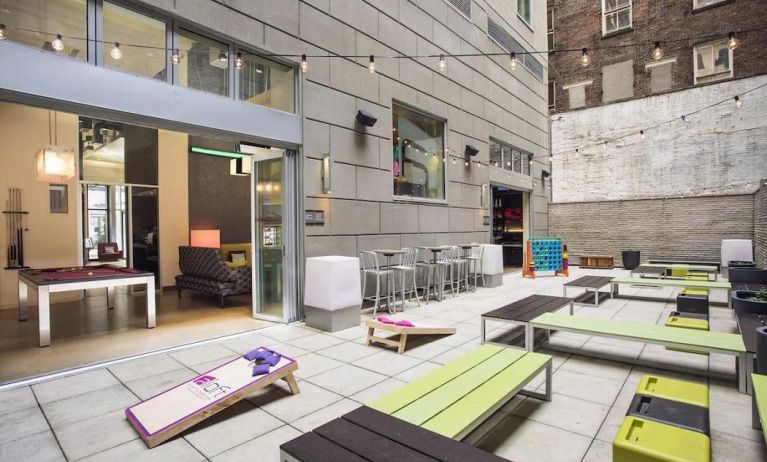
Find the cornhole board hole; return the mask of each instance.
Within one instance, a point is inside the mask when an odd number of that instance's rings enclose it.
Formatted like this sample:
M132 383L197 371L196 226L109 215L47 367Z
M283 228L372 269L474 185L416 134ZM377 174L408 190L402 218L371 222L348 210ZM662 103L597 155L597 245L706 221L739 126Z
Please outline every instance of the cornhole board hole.
M367 340L367 344L370 345L375 342L397 347L398 353L402 354L405 350L407 340L409 335L451 335L456 333L456 328L454 327L431 325L416 323L411 327L384 323L374 320L365 322L368 329ZM376 329L387 331L392 333L399 334L399 340L394 340L390 338L380 337L374 335Z
M282 356L277 364L271 367L268 374L252 376L254 362L241 356L190 380L175 386L125 410L128 419L149 448L155 447L187 429L259 390L281 379L286 381L292 394L299 394L299 389L293 373L299 367L294 359Z

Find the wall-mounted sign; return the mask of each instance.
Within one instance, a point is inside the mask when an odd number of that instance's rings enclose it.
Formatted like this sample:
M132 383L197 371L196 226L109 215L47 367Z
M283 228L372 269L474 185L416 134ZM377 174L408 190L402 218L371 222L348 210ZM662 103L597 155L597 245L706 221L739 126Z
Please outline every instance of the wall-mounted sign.
M483 225L485 226L489 226L490 224L490 216L488 215L484 215L483 218Z
M277 231L275 227L263 227L263 247L272 247L276 245L277 241Z
M325 214L324 210L305 210L305 224L308 225L320 225L320 226L325 224L325 217L324 219Z

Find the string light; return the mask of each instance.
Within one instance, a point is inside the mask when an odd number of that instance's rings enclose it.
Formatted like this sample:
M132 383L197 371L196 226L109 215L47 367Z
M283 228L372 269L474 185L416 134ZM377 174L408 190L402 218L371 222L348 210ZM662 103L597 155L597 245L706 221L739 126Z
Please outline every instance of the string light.
M244 62L242 56L242 54L238 52L236 55L235 62L235 68L239 70L243 68Z
M734 32L729 32L728 35L728 47L733 50L739 46L739 42L737 38L735 36Z
M743 102L737 94L735 97L734 95L734 99L736 107L736 108L740 109L743 105Z
M120 49L120 44L117 42L115 42L110 52L111 57L116 60L120 60L122 57L122 53Z
M579 157L579 150L580 149L576 148L575 153L575 157Z
M51 43L52 48L57 51L62 51L64 48L63 38L61 34L57 34L56 37Z
M603 144L603 148L606 150L608 146L608 142L605 140Z
M225 63L228 59L228 58L227 54L222 52L218 56L218 60L223 63Z
M652 55L653 59L657 61L661 59L662 58L664 53L659 41L656 41Z
M516 53L515 52L511 52L510 55L510 67L513 71L514 70L516 69L518 65L518 61L516 57Z
M374 56L370 54L369 59L368 70L370 74L371 74L375 73L376 69L375 68L375 63Z
M643 140L645 140L646 136L645 135L644 130L640 130L640 138Z
M464 164L467 168L469 165L469 161L465 161Z
M443 54L440 54L439 61L439 71L443 73L445 72L446 68L446 63L445 58Z
M172 54L171 59L172 63L177 65L178 64L180 63L180 54L178 49L175 49Z
M304 53L301 57L301 60L300 69L302 73L306 73L308 69L307 57Z
M591 59L588 53L588 49L583 47L582 51L581 64L583 67L587 67L590 63Z
M6 37L6 28L5 24L0 23L0 40L4 40Z

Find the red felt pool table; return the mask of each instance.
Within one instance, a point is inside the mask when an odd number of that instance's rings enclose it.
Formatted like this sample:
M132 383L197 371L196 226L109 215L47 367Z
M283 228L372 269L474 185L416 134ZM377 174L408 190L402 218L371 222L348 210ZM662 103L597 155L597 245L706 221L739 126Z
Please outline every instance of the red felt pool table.
M38 300L39 322L39 347L50 346L50 293L101 288L107 288L108 307L112 308L114 304L114 287L147 284L146 295L147 328L154 328L156 324L154 288L154 273L109 265L96 266L21 270L18 274L19 280L18 288L19 302L19 321L26 321L28 317L28 288L36 291Z

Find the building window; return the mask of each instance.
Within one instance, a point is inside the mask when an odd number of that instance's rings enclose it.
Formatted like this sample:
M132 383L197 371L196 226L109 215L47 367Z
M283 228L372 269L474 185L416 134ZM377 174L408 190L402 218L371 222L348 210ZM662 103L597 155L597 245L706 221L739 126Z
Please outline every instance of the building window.
M103 36L104 44L102 54L103 63L107 66L135 74L166 81L166 23L148 16L106 1L103 6ZM114 42L138 46L121 47L122 55L118 61L112 57L112 46Z
M84 61L88 59L87 25L86 0L0 0L0 23L7 25L6 35L8 39L22 44ZM56 34L60 34L63 47L59 50L54 48L53 42L56 38Z
M646 65L646 69L650 74L650 89L653 94L672 90L673 82L672 65L676 62L675 58Z
M392 168L394 191L394 195L399 197L420 199L445 200L444 126L444 122L403 107L393 105L393 164Z
M632 5L631 0L602 0L602 11L603 35L605 35L632 28Z
M548 105L549 109L554 110L556 106L556 82L554 81L549 81L548 88Z
M563 90L566 90L568 92L569 104L569 109L575 109L583 107L586 105L586 95L585 90L587 86L591 85L594 82L590 80L589 81L581 82L564 86L563 85Z
M721 3L727 0L693 0L693 9L698 9L703 8Z
M294 112L295 68L274 62L243 51L239 55L242 59L242 67L237 74L239 90L238 92L240 100L288 112Z
M554 20L553 16L554 14L553 9L548 9L547 14L547 27L548 49L549 51L554 50L555 46L554 37Z
M471 18L471 0L446 0L449 4L455 8L456 10L469 19Z
M531 154L510 145L491 139L489 147L490 155L490 161L493 166L524 175L530 175L530 165Z
M604 66L602 69L602 75L603 79L602 86L603 102L606 103L630 98L634 96L634 77L633 60L630 60Z
M229 96L229 48L228 44L211 39L184 29L179 29L177 35L178 49L180 49L180 63L176 66L179 85L225 96Z
M717 41L698 45L694 47L695 75L695 84L705 83L733 78L733 54L726 41Z
M528 26L532 26L532 21L531 0L517 0L517 14Z

